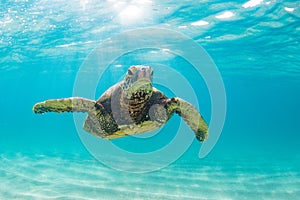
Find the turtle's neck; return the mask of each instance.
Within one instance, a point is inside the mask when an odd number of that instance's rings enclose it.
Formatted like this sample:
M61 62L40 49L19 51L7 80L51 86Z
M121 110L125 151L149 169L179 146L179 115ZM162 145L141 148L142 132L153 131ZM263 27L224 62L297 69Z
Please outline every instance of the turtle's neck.
M147 104L151 96L146 94L146 93L141 91L132 95L128 102L129 104L128 108L129 114L134 123L138 124L144 121L148 111L147 110Z

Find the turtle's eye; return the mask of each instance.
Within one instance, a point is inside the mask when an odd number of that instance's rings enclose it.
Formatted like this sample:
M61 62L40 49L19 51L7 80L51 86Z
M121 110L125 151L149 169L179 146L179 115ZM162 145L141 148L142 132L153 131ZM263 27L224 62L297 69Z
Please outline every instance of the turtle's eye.
M130 69L129 68L127 74L130 76L134 75L133 74L132 70Z
M131 66L128 70L127 74L130 76L133 76L136 72L137 69L135 68L137 67Z

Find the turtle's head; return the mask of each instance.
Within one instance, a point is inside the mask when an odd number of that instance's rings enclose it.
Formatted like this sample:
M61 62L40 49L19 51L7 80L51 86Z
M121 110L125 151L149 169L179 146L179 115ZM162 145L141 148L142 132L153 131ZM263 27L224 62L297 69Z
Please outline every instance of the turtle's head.
M126 75L122 86L124 97L128 99L136 99L141 100L148 99L151 97L153 89L152 86L153 75L153 71L151 67L149 66L131 66L128 70Z

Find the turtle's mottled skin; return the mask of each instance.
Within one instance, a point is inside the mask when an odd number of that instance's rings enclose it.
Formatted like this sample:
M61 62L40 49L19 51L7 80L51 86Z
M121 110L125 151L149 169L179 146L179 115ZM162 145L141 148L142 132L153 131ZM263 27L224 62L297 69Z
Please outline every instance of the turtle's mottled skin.
M66 112L84 112L88 113L84 126L84 129L98 137L110 139L147 132L152 131L162 126L171 118L174 113L180 115L183 119L194 132L196 137L200 141L204 141L208 136L208 126L196 108L189 103L177 97L169 98L160 91L152 86L153 72L152 68L148 66L130 66L124 80L111 87L96 101L88 99L76 97L48 100L35 104L33 108L34 113L57 112L57 113Z

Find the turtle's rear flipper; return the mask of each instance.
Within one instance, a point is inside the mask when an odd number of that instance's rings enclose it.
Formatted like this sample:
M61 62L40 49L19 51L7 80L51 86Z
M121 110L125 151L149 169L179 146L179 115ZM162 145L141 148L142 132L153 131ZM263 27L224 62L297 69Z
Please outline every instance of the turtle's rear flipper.
M182 99L175 97L177 98L172 98L167 100L165 103L166 108L168 113L171 114L175 112L183 118L183 119L194 132L196 137L199 141L204 141L208 136L208 127L201 115L196 108L189 103Z
M83 98L75 97L70 98L56 99L48 100L35 104L33 108L33 112L41 114L41 113L52 112L60 113L65 112L88 112L94 108L96 102L92 100Z

